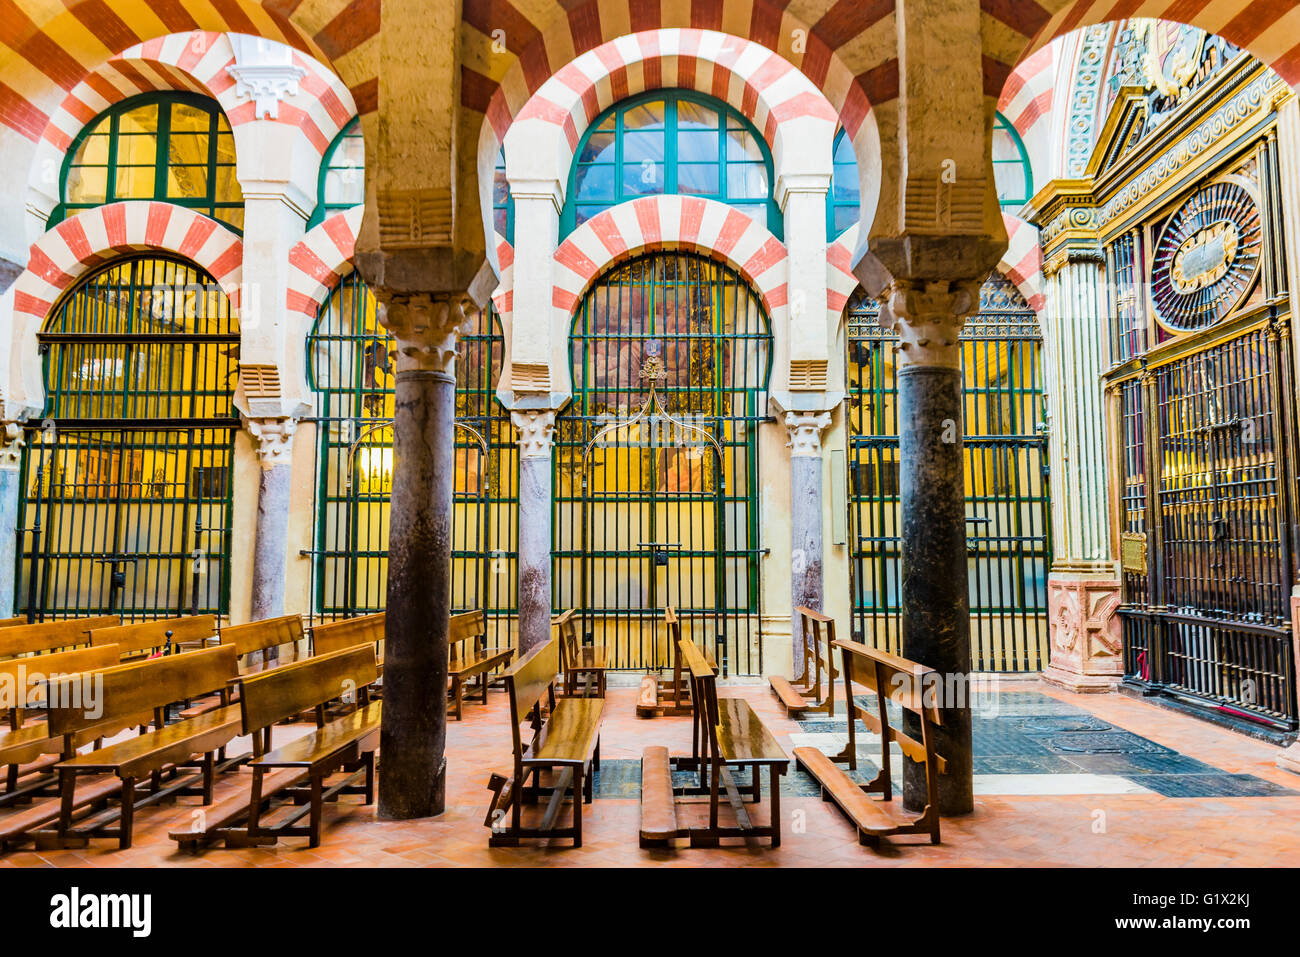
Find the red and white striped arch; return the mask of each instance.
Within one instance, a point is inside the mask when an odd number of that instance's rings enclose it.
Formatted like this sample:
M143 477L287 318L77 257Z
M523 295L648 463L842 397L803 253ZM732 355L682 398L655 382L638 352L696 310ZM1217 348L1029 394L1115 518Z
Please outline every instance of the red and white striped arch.
M622 204L602 212L577 228L559 247L553 257L554 275L552 305L567 322L576 310L585 292L608 270L642 252L664 249L691 249L731 265L758 293L774 329L783 329L788 300L788 263L786 247L766 228L738 210L714 200L672 195L645 198Z
M330 216L309 231L290 251L286 298L286 308L289 315L303 317L309 325L316 319L320 306L337 286L341 278L351 272L356 240L364 213L364 205L357 206Z
M1005 213L1002 218L1009 237L1009 245L997 267L998 271L1013 283L1031 308L1040 314L1046 304L1041 267L1042 261L1036 226ZM827 249L827 320L833 329L840 322L849 300L860 284L852 271L852 257L856 245L859 226L854 225L841 234Z
M240 307L243 247L240 237L217 221L193 210L165 203L137 201L111 204L78 213L43 234L30 248L27 266L13 285L12 359L16 360L15 375L11 377L11 398L28 410L40 410L44 403L37 336L59 297L86 274L124 254L163 251L177 254L208 272L225 292L236 315Z
M1058 55L1061 45L1057 43L1038 51L1020 63L1008 78L998 102L998 111L1014 126L1022 141L1028 154L1035 183L1047 183L1054 175L1052 160L1052 115Z

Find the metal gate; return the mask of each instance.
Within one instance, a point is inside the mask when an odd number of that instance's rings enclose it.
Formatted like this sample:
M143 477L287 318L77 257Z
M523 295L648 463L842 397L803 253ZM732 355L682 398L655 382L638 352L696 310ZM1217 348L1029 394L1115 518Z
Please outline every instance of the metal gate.
M169 258L143 257L117 262L94 273L56 304L39 338L45 367L46 417L27 430L18 526L22 532L15 604L33 619L112 613L131 619L201 613L228 614L233 439L238 423L232 404L238 365L239 330L229 302L214 279L196 267Z
M1048 661L1047 576L1050 563L1049 508L1040 333L1035 314L1011 283L995 273L982 285L980 314L970 317L962 333L961 360L964 390L964 444L968 569L973 669L980 671L1035 671ZM896 335L877 324L878 306L859 289L848 305L846 330L849 407L849 491L851 571L855 636L893 653L901 653L899 440L897 410Z
M701 646L715 647L731 673L761 674L757 426L766 419L766 391L772 357L770 325L756 294L728 267L692 253L656 253L637 257L603 277L585 296L575 316L570 341L575 398L556 423L553 607L583 609L587 632L620 669L658 668L671 660L660 622L663 607L671 604L687 620L686 631ZM641 376L649 358L660 366L655 386L660 405L650 402L650 380Z
M379 611L385 607L389 513L393 465L393 417L395 409L395 342L378 318L377 301L358 274L350 273L321 308L307 344L309 382L317 394L317 510L314 534L312 587L314 615L327 619ZM455 611L483 608L496 617L512 618L517 607L514 565L516 556L517 448L508 414L494 396L503 356L503 343L494 311L470 313L462 326L456 368L455 474L453 479L452 602Z
M1287 425L1276 412L1283 407L1280 381L1287 362L1281 336L1261 328L1155 367L1146 381L1133 377L1117 384L1121 442L1124 602L1121 608L1126 679L1150 691L1169 694L1223 714L1286 731L1297 729L1296 691L1290 627L1291 557L1285 474Z

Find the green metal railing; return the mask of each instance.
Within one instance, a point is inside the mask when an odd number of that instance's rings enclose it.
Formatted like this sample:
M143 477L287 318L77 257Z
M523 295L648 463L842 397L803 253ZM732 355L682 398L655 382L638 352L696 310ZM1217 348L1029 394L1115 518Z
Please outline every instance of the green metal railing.
M316 484L318 501L312 553L313 615L328 619L379 611L385 607L389 511L392 478L395 342L378 320L377 302L357 273L351 273L322 306L307 343L309 381L318 395ZM456 610L484 608L493 616L510 620L517 611L517 503L518 451L508 413L497 400L494 391L503 358L503 342L495 312L469 314L463 327L456 366L455 474L453 484L452 603Z
M980 313L969 320L961 336L964 392L964 445L971 638L974 669L985 671L1034 671L1046 666L1048 653L1046 578L1050 564L1049 499L1040 331L1034 314L1011 283L995 274L982 287ZM896 335L878 325L876 305L858 290L847 311L849 419L849 501L854 630L858 638L895 653L901 652L899 432L897 414Z
M117 262L91 274L56 305L39 338L44 359L46 402L44 419L30 423L21 464L23 479L19 505L20 535L15 606L32 619L111 613L134 619L192 613L228 614L233 441L238 422L232 403L238 364L239 330L228 301L213 277L191 265L164 257L138 257Z
M725 266L692 253L657 253L638 257L603 277L586 295L575 316L570 341L575 398L556 422L553 541L553 607L583 609L585 634L622 669L657 668L672 661L660 623L664 606L673 605L688 622L687 632L700 645L717 649L732 673L761 673L760 604L757 425L766 420L766 391L772 358L772 338L767 318L756 295L740 277ZM649 381L641 375L648 355L661 363L656 387L661 408L632 423L649 398ZM585 489L582 463L590 448Z

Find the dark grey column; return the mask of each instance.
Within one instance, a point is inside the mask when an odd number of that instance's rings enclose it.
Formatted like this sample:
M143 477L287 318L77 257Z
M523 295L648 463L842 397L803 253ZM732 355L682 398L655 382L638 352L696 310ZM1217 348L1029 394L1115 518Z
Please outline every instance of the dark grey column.
M937 670L943 685L933 690L943 718L935 748L947 761L947 773L939 777L939 811L947 816L973 811L973 777L970 687L971 656L969 626L962 430L962 386L958 337L964 318L978 306L978 284L897 282L892 284L881 322L894 324L900 336L898 386L900 444L902 649L904 656ZM904 757L904 808L919 811L926 805L925 767ZM904 712L904 731L919 739L919 719Z
M21 428L15 423L6 423L3 443L0 447L0 619L14 616L14 597L17 555L19 536L17 525L18 503L21 480L19 469L22 445Z
M448 297L419 294L386 296L381 291L385 324L397 339L396 405L386 614L384 695L378 813L384 819L408 819L441 814L445 807L445 757L449 619L451 608L451 525L455 399L454 357L462 306Z
M520 459L518 563L518 611L520 655L545 642L550 634L552 581L551 577L552 519L552 455L555 414L554 410L516 410L511 413L512 421L519 433Z
M253 574L250 619L254 621L284 615L287 566L288 526L291 503L291 475L292 439L297 423L293 418L273 418L269 419L246 419L246 425L256 444L260 468L257 521L253 559Z
M786 412L784 421L790 435L791 535L791 588L793 673L796 679L804 678L804 653L798 608L804 605L820 612L823 608L823 489L821 435L830 423L830 413L824 411Z

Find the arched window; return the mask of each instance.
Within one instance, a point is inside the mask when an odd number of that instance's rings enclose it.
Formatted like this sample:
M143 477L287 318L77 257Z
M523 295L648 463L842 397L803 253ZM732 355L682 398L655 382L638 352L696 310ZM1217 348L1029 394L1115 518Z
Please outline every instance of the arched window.
M337 135L324 154L318 184L318 200L316 209L308 225L313 227L335 212L350 209L365 202L364 174L365 170L364 140L358 117L354 118Z
M498 151L494 173L493 190L494 231L513 245L514 241L514 202L510 194L509 185L506 175L504 147Z
M1017 210L1026 203L1033 194L1032 172L1026 149L1013 125L1001 113L995 113L992 148L995 180L1000 207L1009 211Z
M129 620L185 614L228 614L234 443L239 420L233 405L240 343L238 320L222 288L208 273L187 262L157 255L120 260L93 271L57 302L40 334L46 397L40 428L31 428L24 453L19 528L40 530L24 538L18 565L22 609L43 618L116 613Z
M122 200L159 200L195 209L241 232L244 214L242 193L235 175L235 148L230 126L216 101L191 93L155 93L130 98L103 112L78 135L67 155L62 173L61 202L48 220L51 226L82 210Z
M852 142L842 128L837 135L834 144L832 181L827 204L827 238L832 240L844 231L858 222L860 205L860 188L858 168Z
M607 110L591 125L579 145L571 171L560 230L561 239L591 217L619 203L650 195L679 194L715 199L742 210L779 238L783 235L781 214L772 197L773 173L772 160L764 139L744 117L718 100L683 91L656 91L623 101Z

